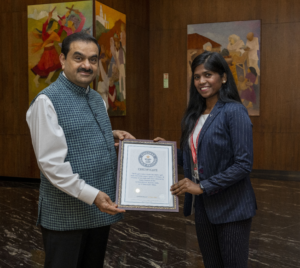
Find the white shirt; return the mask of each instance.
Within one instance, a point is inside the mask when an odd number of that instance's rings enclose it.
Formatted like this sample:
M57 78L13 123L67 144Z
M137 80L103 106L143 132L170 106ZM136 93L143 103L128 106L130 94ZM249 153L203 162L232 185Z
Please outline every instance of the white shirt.
M30 130L34 150L39 168L44 175L55 187L68 194L90 205L92 205L99 191L99 190L87 184L84 180L80 179L79 174L74 174L71 166L69 162L65 162L65 159L68 152L68 149L64 132L58 123L57 115L52 102L46 95L42 94L36 98L35 102L31 105L26 114L26 120ZM89 86L85 92L89 93Z
M246 46L250 48L249 53L248 51L248 55L249 59L255 60L259 60L258 59L257 51L259 50L259 44L258 39L259 38L255 37L254 36L252 41L247 40Z
M196 126L193 133L193 140L194 146L197 152L197 147L198 145L196 141L197 141L197 137L199 134L205 122L209 115L210 114L202 114L200 117ZM193 196L192 200L191 209L191 215L194 214L195 210L194 203L195 205L195 195L191 195ZM190 142L190 149L192 145ZM195 183L194 179L193 177L193 183L194 181Z
M200 117L196 126L193 133L193 141L195 149L197 150L197 146L198 146L197 142L197 138L205 122L209 115L210 114L202 114ZM190 145L191 147L191 144Z

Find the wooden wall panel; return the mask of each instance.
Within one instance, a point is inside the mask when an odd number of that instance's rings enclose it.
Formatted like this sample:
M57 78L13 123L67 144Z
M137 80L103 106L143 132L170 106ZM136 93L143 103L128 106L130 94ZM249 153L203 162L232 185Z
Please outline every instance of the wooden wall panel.
M0 36L4 37L0 45L0 84L1 84L0 95L0 176L32 178L39 178L39 172L31 143L31 140L26 121L26 112L28 108L27 33L27 5L68 2L72 2L69 0L6 0L4 4L0 5ZM114 129L123 129L129 131L138 138L149 138L149 11L149 1L129 0L102 0L101 2L127 15L127 62L126 66L127 78L127 94L128 98L127 115L124 117L115 117L111 118L112 125Z
M178 122L180 121L185 108L181 103L186 102L186 86L182 87L186 82L186 54L180 53L181 47L186 47L186 30L170 31L160 31L156 30L150 32L150 60L150 134L153 138L157 136L166 137L164 133L168 132L168 139L175 141L179 139L180 135L180 131L178 131ZM163 88L163 73L169 73L169 88ZM156 64L154 68L152 68L152 64ZM160 55L160 51L163 51L162 55ZM180 75L183 71L184 75Z
M138 138L143 139L148 139L149 133L149 100L148 102L149 90L149 32L144 28L128 22L127 27L126 39L127 44L126 65L127 81L126 83L127 113L126 117L111 117L112 125L114 129L124 129L129 131ZM141 137L139 133L144 133Z
M254 20L261 19L262 23L261 64L261 114L257 117L251 117L253 125L254 149L254 169L279 170L300 171L299 141L300 129L300 88L300 46L300 22L299 18L300 10L300 0L254 0L250 1L242 0L228 0L224 1L216 0L151 0L150 5L150 117L150 136L161 136L169 140L180 140L180 122L186 106L186 51L187 25L192 24L244 20ZM163 89L162 77L163 72L170 73L170 89Z
M186 36L187 24L258 19L262 19L261 100L261 116L251 118L253 123L254 151L254 169L264 169L300 171L300 150L297 144L300 138L300 95L299 58L300 2L296 0L254 0L250 1L240 0L150 0L103 0L101 2L127 15L127 87L128 105L127 116L110 118L114 129L126 129L138 138L152 138L158 135L179 142L180 134L180 121L186 107ZM68 0L6 0L6 5L0 5L0 34L5 37L5 42L0 42L1 69L0 76L1 87L0 92L0 176L25 177L38 177L39 172L37 167L25 118L28 97L27 62L27 5L64 2L71 2ZM163 89L163 72L170 73L169 89Z

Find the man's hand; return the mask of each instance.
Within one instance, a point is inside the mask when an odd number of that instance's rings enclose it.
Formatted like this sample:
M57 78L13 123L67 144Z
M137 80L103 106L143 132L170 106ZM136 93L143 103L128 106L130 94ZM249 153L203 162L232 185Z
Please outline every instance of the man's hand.
M124 213L125 211L126 210L119 209L117 208L117 204L113 203L107 194L103 192L99 191L99 192L94 201L94 203L98 208L101 212L104 212L111 215L114 215L118 213Z
M200 187L199 184L197 184L187 178L184 178L184 179L173 185L172 185L170 190L172 194L178 196L178 195L186 193L186 192L191 194L198 195L203 193L203 191Z
M125 131L119 130L114 130L113 132L113 136L115 140L115 144L113 145L118 146L119 144L119 140L128 139L137 139L129 133Z

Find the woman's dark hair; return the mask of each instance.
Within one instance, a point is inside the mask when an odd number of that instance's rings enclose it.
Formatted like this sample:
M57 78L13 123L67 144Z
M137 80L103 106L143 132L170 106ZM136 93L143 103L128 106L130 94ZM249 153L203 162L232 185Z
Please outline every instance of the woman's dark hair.
M205 111L206 107L206 99L201 96L197 90L194 84L194 72L196 68L200 65L204 64L205 69L214 72L218 73L222 77L226 72L227 78L227 82L223 84L219 92L219 99L223 102L237 102L242 103L232 74L227 63L223 57L219 53L215 52L210 52L206 51L196 57L193 61L191 65L192 72L190 88L189 101L188 106L183 117L181 124L182 133L181 135L180 146L182 150L188 145L188 140L199 117Z
M249 68L252 74L253 73L257 78L257 73L255 68L253 67L249 67Z
M45 31L49 31L54 23L55 21L54 20L50 20L49 24L48 22L47 30Z
M61 51L64 55L66 59L67 57L67 55L70 49L71 42L72 43L78 41L91 42L95 43L97 45L99 53L98 52L98 56L100 55L101 49L96 39L92 36L84 32L77 32L79 33L74 33L68 36L63 40L62 45Z

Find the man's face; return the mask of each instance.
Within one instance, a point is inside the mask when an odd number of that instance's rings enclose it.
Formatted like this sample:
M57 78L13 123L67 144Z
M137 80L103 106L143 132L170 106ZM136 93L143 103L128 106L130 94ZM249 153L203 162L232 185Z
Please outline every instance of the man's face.
M75 41L70 44L70 49L67 55L67 59L62 53L60 57L62 68L66 76L70 81L79 86L85 88L94 80L98 72L98 48L96 44L92 42L79 41Z

